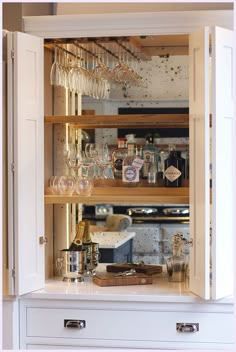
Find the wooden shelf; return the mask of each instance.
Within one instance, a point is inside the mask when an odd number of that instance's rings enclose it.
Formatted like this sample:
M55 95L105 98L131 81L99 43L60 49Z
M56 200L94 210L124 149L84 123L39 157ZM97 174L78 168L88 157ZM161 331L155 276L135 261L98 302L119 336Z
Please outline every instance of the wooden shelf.
M109 203L114 204L125 204L129 205L140 204L185 204L189 204L189 188L187 187L174 188L158 187L154 186L146 187L139 186L133 187L113 187L105 186L103 187L95 187L91 196L87 197L82 197L76 194L71 195L73 196L55 195L45 195L45 204L56 204L71 203L94 204L105 204Z
M101 128L142 128L146 127L153 128L189 128L189 114L130 114L128 115L88 115L66 116L45 116L45 123L51 124L66 123L73 124L82 129Z

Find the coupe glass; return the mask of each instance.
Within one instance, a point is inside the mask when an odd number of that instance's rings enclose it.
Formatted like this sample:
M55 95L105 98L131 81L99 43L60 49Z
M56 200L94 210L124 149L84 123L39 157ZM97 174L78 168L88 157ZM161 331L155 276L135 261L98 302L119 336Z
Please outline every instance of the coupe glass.
M78 177L76 180L76 191L78 195L88 197L86 196L90 196L93 190L94 186L94 182L93 178L87 177Z
M67 195L72 195L75 189L75 178L72 176L61 176L58 182L58 189L60 194Z

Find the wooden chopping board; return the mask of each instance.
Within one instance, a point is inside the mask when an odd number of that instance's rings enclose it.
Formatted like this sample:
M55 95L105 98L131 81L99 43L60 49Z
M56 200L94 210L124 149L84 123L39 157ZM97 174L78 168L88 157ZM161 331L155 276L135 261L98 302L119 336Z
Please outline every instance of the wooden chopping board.
M105 274L96 274L93 278L93 282L99 286L105 287L106 286L115 286L136 285L143 285L152 284L152 277L144 274L138 273L134 275L126 276L115 276L115 275L111 273L107 273Z
M129 270L131 269L135 269L137 273L142 273L147 275L151 275L155 274L162 273L162 266L160 265L150 265L146 264L140 265L141 264L122 263L112 264L106 266L107 272L111 272L116 273Z

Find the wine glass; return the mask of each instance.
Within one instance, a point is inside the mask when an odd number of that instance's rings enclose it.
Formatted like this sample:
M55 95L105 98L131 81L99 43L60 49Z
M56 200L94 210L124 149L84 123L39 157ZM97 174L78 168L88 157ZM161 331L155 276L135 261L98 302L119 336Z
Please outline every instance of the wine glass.
M81 166L82 162L82 157L80 145L79 146L76 142L75 144L71 143L72 144L68 144L67 154L67 159L69 168L74 171L75 175L77 175L78 171Z
M111 155L107 144L101 144L100 146L99 144L98 155L96 161L96 162L98 166L101 170L101 178L108 178L105 173L105 171L111 164Z
M61 83L61 78L60 65L58 61L58 49L55 45L54 56L54 61L51 68L50 75L50 81L51 85L59 86Z

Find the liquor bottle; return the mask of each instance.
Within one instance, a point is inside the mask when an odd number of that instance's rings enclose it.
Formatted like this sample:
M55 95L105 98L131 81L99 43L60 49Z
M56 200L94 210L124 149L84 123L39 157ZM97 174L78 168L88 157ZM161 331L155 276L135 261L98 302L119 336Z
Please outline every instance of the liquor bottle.
M118 138L118 147L113 151L112 156L112 160L114 175L115 178L122 178L122 166L124 158L127 156L127 152L126 139L124 138Z
M152 152L150 156L150 162L148 170L148 183L151 184L155 184L157 180L157 168L154 157L154 152Z
M135 154L137 158L137 159L142 160L142 146L138 147L136 144L135 150ZM139 169L139 181L142 177L142 165Z
M122 181L128 185L137 185L139 181L139 168L136 164L136 162L139 162L140 158L137 157L134 153L134 144L128 144L128 153L126 157L124 158L122 168Z
M181 159L182 163L182 171L181 169L182 175L182 179L185 179L186 178L185 171L185 158L182 157L181 152L182 151L176 151L177 158Z
M85 227L85 221L80 221L77 227L76 235L69 248L69 251L81 251L82 249L83 239Z
M148 176L148 171L150 163L151 158L151 154L154 153L154 161L156 165L156 166L158 170L158 149L153 143L153 137L152 135L148 135L146 138L146 143L142 151L142 158L144 162L143 165L142 172L142 176L143 178L147 178Z
M175 145L169 145L169 155L167 159L165 161L165 169L164 173L165 181L165 186L168 187L181 187L182 185L182 160L178 158L176 154Z

